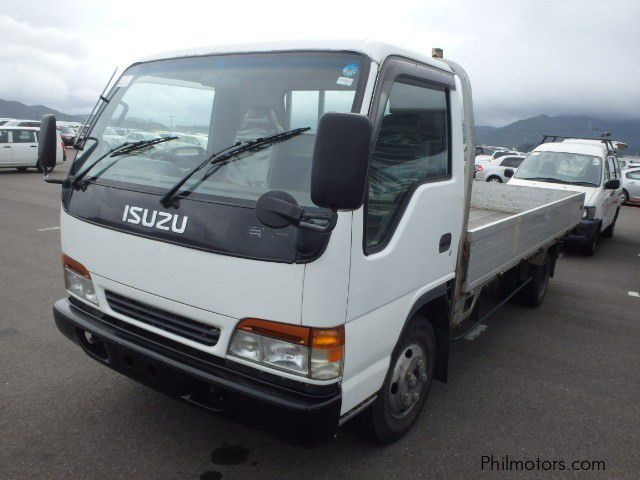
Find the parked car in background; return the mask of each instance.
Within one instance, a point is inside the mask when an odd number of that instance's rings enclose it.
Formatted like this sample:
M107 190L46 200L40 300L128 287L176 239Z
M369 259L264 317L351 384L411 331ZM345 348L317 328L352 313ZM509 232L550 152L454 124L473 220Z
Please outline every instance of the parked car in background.
M21 171L31 168L36 168L40 171L42 170L38 163L38 139L39 129L34 127L21 127L4 125L0 127L0 168L16 168ZM58 135L57 163L66 160L66 154L64 150L64 144L59 134Z
M495 161L476 165L476 172L475 179L479 181L483 181L501 183L506 183L510 177L504 174L506 170L512 170L511 175L515 172L525 158L523 155L508 155L501 157Z
M508 184L577 191L585 194L583 218L579 226L573 229L563 240L565 244L578 246L586 255L594 255L601 236L612 237L622 201L622 190L619 165L605 143L587 140L579 141L573 140L541 144L528 154Z
M40 124L40 121L36 120L29 120L13 119L8 121L3 125L7 126L30 127L34 127L39 128Z
M629 169L622 172L623 203L640 203L640 166L637 168Z
M619 155L618 158L618 162L620 166L621 169L624 170L628 168L640 168L640 158L636 157L628 157Z
M57 129L63 141L65 146L71 146L75 143L76 133L72 128L68 126L58 126Z

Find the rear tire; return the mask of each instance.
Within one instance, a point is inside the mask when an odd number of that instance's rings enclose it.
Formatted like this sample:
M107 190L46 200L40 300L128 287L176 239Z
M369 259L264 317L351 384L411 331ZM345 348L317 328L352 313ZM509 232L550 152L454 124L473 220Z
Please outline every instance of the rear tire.
M517 301L523 305L534 308L539 306L543 301L548 287L551 263L548 252L545 256L545 260L543 265L529 267L534 271L531 279L527 284L516 296Z
M382 443L392 443L404 435L413 425L417 419L423 407L430 388L435 369L436 355L436 337L431 323L422 316L416 315L407 325L393 351L390 366L382 387L379 392L376 400L366 413L366 420L373 436Z
M487 182L494 183L502 183L502 181L499 177L493 176L492 176L487 179Z

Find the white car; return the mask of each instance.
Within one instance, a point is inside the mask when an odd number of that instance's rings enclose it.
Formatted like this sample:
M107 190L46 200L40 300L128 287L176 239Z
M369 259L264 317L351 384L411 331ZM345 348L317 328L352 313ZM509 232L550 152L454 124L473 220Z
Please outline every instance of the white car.
M640 168L640 158L632 157L618 157L618 162L622 170L633 168Z
M491 162L480 163L476 164L476 169L475 180L500 183L505 183L510 179L509 175L505 175L505 170L511 170L512 175L518 168L524 159L525 157L521 155L508 155Z
M578 246L586 255L594 255L600 237L612 237L622 201L621 173L618 162L608 149L605 143L591 140L580 141L573 139L560 142L544 143L540 145L527 155L517 171L510 181L509 185L518 185L577 191L585 194L583 221L562 240L565 244Z
M4 126L10 126L29 127L33 127L37 128L41 125L39 120L27 120L15 119L11 119L4 124Z
M21 171L31 167L41 170L38 164L38 142L39 128L31 127L23 127L2 125L0 128L0 168L16 168ZM57 132L57 141L58 145L57 156L57 163L66 160L66 154L64 148L64 144L59 134Z
M640 165L636 168L632 168L624 171L622 173L623 203L640 203Z

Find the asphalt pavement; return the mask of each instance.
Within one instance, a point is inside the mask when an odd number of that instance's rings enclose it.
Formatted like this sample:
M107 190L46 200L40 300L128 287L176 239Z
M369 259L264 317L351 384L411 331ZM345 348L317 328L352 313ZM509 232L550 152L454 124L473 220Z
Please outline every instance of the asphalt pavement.
M594 259L567 252L560 258L544 304L536 310L509 303L486 322L487 328L472 341L464 340L452 344L448 384L434 383L424 411L412 431L393 446L381 446L368 439L356 421L345 426L331 443L309 447L279 432L277 415L263 422L255 411L233 418L209 414L144 387L95 362L57 331L50 312L54 301L64 295L60 257L59 185L44 185L38 172L0 171L0 479L207 479L365 479L586 478L637 479L640 475L640 299L632 293L640 291L640 207L623 207L613 239L604 239ZM563 461L566 469L522 471L500 469L507 455L512 460ZM577 472L570 468L574 461L585 461L598 471ZM69 161L54 174L68 170ZM494 471L487 462L493 455Z

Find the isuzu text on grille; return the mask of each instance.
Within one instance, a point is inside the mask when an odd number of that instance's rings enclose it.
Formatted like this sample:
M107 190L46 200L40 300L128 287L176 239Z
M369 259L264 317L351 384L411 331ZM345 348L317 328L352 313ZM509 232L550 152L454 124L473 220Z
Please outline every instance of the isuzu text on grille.
M171 231L177 233L184 233L188 222L188 216L183 216L180 223L180 215L148 209L142 207L126 205L124 211L122 219L123 221L134 224L140 224L145 227L156 228L160 230Z

